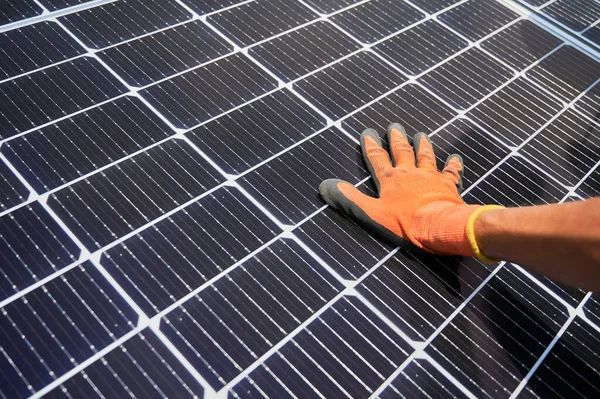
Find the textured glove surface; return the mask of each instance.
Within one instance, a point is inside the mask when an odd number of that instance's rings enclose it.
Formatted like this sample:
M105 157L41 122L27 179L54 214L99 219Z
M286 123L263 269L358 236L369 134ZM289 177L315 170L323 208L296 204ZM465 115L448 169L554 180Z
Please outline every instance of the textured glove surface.
M435 155L429 137L422 133L416 134L413 139L414 149L409 143L403 127L398 124L392 124L388 129L388 139L390 153L383 149L378 133L372 129L365 130L361 136L361 146L364 159L374 181L379 197L375 198L364 194L350 183L335 179L329 179L322 182L319 188L322 197L335 209L345 214L364 227L396 244L409 249L418 249L441 254L471 256L473 253L466 234L466 226L468 218L478 205L465 205L459 193L462 189L463 162L461 156L454 154L449 156L442 172L437 172Z

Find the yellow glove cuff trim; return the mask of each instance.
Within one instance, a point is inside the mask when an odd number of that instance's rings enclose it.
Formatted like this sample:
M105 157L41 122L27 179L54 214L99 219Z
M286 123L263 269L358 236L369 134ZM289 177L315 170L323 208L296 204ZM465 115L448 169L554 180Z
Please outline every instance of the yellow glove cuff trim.
M497 263L498 261L485 256L480 249L476 240L474 229L476 218L481 214L487 211L501 209L505 207L498 205L486 205L478 208L470 215L467 221L466 232L467 230L467 237L472 250L475 257L480 260L487 263Z

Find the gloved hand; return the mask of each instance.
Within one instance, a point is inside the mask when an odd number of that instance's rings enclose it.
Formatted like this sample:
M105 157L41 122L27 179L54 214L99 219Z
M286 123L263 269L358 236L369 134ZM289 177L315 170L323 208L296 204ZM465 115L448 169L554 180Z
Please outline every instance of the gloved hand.
M325 201L335 209L345 214L364 227L396 244L408 249L420 249L428 252L448 255L477 256L481 259L491 261L479 252L473 232L474 219L484 210L500 207L492 206L466 205L459 194L462 189L463 162L461 156L454 154L449 156L441 173L437 171L435 157L431 143L426 133L418 133L413 137L414 151L408 141L405 129L395 122L388 127L388 140L391 156L382 148L379 136L373 129L365 129L360 138L363 157L376 187L379 199L365 195L350 183L335 179L322 181L319 190ZM468 235L468 226L471 230Z

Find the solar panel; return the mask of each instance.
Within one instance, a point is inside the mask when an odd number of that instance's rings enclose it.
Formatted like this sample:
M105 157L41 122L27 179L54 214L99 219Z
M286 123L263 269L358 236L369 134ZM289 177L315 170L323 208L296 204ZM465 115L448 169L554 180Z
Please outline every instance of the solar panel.
M463 197L466 202L518 206L581 200L600 195L600 60L598 27L600 4L597 0L244 0L5 0L0 8L0 272L0 354L2 398L39 397L231 397L597 397L600 384L600 296L562 285L510 263L484 264L475 259L413 254L378 239L325 205L316 188L324 178L341 177L373 196L370 179L361 159L358 137L367 126L383 132L390 122L400 121L410 133L429 132L440 166L450 153L462 153L466 167Z

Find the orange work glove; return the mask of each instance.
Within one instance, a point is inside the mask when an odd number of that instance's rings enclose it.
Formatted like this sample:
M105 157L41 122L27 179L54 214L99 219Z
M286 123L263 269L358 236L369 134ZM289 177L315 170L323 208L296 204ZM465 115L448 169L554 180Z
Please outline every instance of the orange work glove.
M322 198L335 209L345 214L364 227L396 244L408 249L420 249L428 252L448 255L477 256L481 259L489 260L479 252L472 230L475 217L483 211L497 206L466 205L459 194L462 189L463 162L461 156L454 154L449 156L441 173L437 171L435 155L427 134L419 133L413 137L414 151L408 141L405 129L395 122L388 127L388 140L391 156L382 148L379 136L373 129L366 129L361 136L362 155L374 181L379 197L375 198L365 195L350 183L335 179L329 179L322 182L319 188ZM467 230L469 223L471 229L470 238Z

